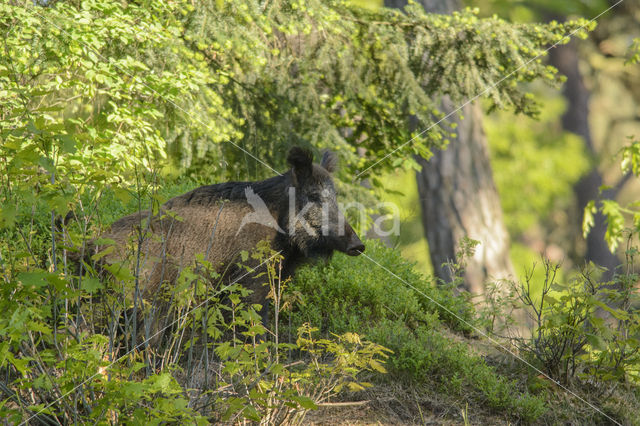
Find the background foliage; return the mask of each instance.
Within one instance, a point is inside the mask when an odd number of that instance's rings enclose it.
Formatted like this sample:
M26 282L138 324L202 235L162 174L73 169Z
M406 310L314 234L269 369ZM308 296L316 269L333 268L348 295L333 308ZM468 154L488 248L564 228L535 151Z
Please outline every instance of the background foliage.
M448 16L426 14L414 4L404 12L359 7L344 1L123 1L96 0L35 2L12 0L0 3L0 292L1 416L17 422L38 416L39 421L166 421L203 423L214 418L266 420L304 413L345 385L359 391L365 378L380 386L386 357L394 380L451 395L457 408L463 402L507 419L533 421L544 417L553 392L535 387L531 371L500 369L467 347L474 330L486 323L467 298L420 275L394 251L372 243L372 256L416 289L383 280L365 259L354 260L338 256L333 263L306 268L292 287L286 326L270 325L283 340L262 344L255 338L267 330L257 323L256 307L231 304L238 316L227 322L222 304L202 305L200 297L221 301L222 295L199 290L197 271L184 271L182 285L196 288L174 307L178 320L169 330L168 345L155 352L149 345L137 346L134 317L126 315L132 300L116 286L134 286L135 276L123 272L116 283L80 275L71 267L68 255L122 214L144 208L156 209L162 202L203 182L263 178L285 168L284 155L292 144L333 149L344 163L338 176L342 197L375 200L391 186L379 175L396 170L416 168L411 153L428 158L433 150L443 148L454 129L440 125L439 99L446 95L458 103L481 92L488 110L503 108L533 116L540 112L529 83L536 80L554 84L562 80L538 56L571 31L583 37L592 26L581 20L560 24L511 23L470 9ZM534 221L557 224L557 206L565 206L568 189L589 162L572 137L544 130L560 109L558 102L550 102L535 126L526 118L507 119L504 111L489 125L495 160L511 232L524 236ZM206 353L225 332L234 336L218 348L217 381L213 392L184 378L193 377L195 348ZM505 175L526 168L523 181L536 195L523 200L521 187ZM114 303L105 328L91 314L106 300ZM624 151L623 165L638 173L636 143ZM625 372L605 378L604 382L629 383L636 379ZM62 233L59 219L72 209L76 220ZM635 210L609 204L610 217ZM611 237L618 238L622 222L614 219ZM389 159L384 156L411 139L411 143ZM244 291L238 286L225 296L232 300ZM570 168L562 166L564 156L578 159ZM567 312L553 310L550 323ZM187 332L194 338L182 346Z

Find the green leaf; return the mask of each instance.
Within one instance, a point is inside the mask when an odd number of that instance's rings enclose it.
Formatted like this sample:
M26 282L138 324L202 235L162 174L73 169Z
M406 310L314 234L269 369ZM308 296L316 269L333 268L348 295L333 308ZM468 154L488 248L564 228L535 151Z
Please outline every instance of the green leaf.
M264 326L260 325L254 325L249 328L249 330L244 334L251 336L255 336L263 334L266 330Z
M251 405L247 405L242 412L243 417L254 421L259 422L262 418L258 411L252 406Z
M45 335L49 335L51 334L51 330L47 325L40 322L34 321L29 321L28 326L29 330L37 332L39 332Z
M71 153L75 153L77 150L76 146L76 142L74 138L68 135L62 135L58 137L61 143L61 148L63 152L68 154Z
M97 253L90 257L93 261L97 261L101 259L111 253L115 250L115 246L111 245L113 246L109 246Z
M379 372L380 373L384 374L388 372L387 371L382 364L378 361L374 359L371 359L369 362L369 366L374 370Z
M300 395L296 395L298 396L292 396L291 399L296 402L302 407L308 410L316 410L318 407L316 403L310 398L306 396Z
M17 210L15 205L11 203L2 204L2 208L0 208L0 228L6 228L13 227L15 223L17 214Z
M18 275L18 281L22 282L23 286L32 286L38 288L46 286L47 282L47 277L50 273L43 271L35 271L33 272L23 272Z
M153 376L148 380L151 385L151 391L154 392L172 393L172 382L173 380L171 374L167 373L158 374Z
M584 209L583 224L582 223L583 233L583 237L586 239L595 222L594 216L597 211L594 200L590 200L587 204Z
M4 342L0 342L0 367L4 367L7 358L10 353L9 350L9 342L7 341L2 341Z
M640 232L640 212L636 212L638 213L634 213L633 220L634 226L636 230L636 231Z
M111 273L116 280L125 281L130 281L135 278L129 269L120 264L116 263L111 265L103 265L104 269Z
M99 279L94 277L86 277L82 279L82 281L81 286L82 290L86 291L87 293L92 294L99 290L103 288L103 285Z
M26 375L29 371L29 364L32 359L28 357L22 358L18 358L12 357L14 356L10 354L8 357L9 362L23 375Z
M610 313L612 316L619 320L620 320L624 321L629 319L630 318L629 313L623 310L619 309L612 308L605 304L605 303L596 300L594 303L596 305Z
M119 187L115 187L113 190L115 197L119 200L124 204L126 204L133 198L131 194L127 189Z
M52 273L48 273L46 277L46 279L57 291L61 292L65 292L68 288L68 282L61 276L57 274Z
M587 334L586 336L587 340L592 347L593 348L597 350L605 350L607 347L606 342L600 336L593 334Z
M361 391L365 389L362 385L356 382L349 382L348 385L349 390L350 390L353 392Z
M605 235L605 239L611 252L614 252L622 238L622 232L624 228L624 218L621 211L620 205L616 202L612 200L602 200L602 213L605 215L607 223L607 229Z

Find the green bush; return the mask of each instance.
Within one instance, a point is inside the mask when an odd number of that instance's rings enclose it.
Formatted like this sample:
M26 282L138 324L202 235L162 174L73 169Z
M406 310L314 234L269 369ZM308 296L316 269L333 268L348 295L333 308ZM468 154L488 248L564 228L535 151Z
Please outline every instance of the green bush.
M585 381L598 388L597 394L605 394L620 383L640 383L638 364L640 360L640 294L636 285L640 275L634 271L634 259L639 253L637 248L631 246L631 236L626 252L626 265L608 282L600 280L600 270L591 264L565 283L555 278L560 267L549 262L544 263L545 276L540 296L536 298L531 293L531 274L517 290L520 298L533 319L531 338L515 340L521 349L551 377L564 385Z
M299 292L304 309L295 314L297 321L309 322L320 326L322 330L347 331L365 324L370 324L388 318L401 318L408 324L415 326L422 323L429 324L434 316L455 330L470 334L475 312L467 294L463 292L454 296L453 287L446 285L438 285L432 280L426 279L414 270L414 264L404 259L399 252L386 248L377 240L366 241L367 249L366 254L405 281L407 284L387 273L363 256L356 258L338 254L328 263L302 267L297 271L295 289Z
M270 332L261 324L260 305L248 305L240 299L249 292L239 284L228 285L220 280L207 280L217 275L211 264L198 255L195 267L184 267L174 285L165 289L170 300L160 318L155 306L139 305L139 316L131 312L131 289L136 278L129 272L100 280L64 273L59 255L56 271L48 271L30 262L19 264L2 276L3 284L0 288L0 308L5 315L0 316L0 369L4 378L0 383L0 416L14 423L35 421L45 423L94 422L105 418L114 423L128 422L142 424L167 422L205 424L212 420L251 421L300 423L309 409L313 409L343 388L357 390L369 385L358 377L364 371L383 372L388 350L375 343L363 340L355 333L343 333L327 338L318 338L316 329L306 324L297 329L297 340L293 343L266 342L260 337ZM280 280L277 271L281 258L275 257L266 244L251 255L267 266L264 279L274 295L276 312L280 311L282 291L287 283ZM24 249L24 239L4 240L11 248ZM34 223L46 223L45 216L34 216ZM300 355L293 361L287 357L293 353ZM215 352L219 359L210 357Z
M412 264L403 259L397 251L384 247L379 241L367 241L367 255L402 279L405 283L387 273L363 256L356 258L337 255L329 262L305 267L298 271L292 288L301 302L288 317L293 328L305 322L320 326L324 332L358 332L367 338L392 350L388 363L396 379L425 384L444 394L455 396L526 421L534 420L544 413L545 407L543 400L520 390L516 382L500 375L479 356L472 353L466 344L452 341L451 329L469 333L475 324L473 307L464 295L458 295L450 288L426 279L412 269Z
M214 403L211 415L215 421L258 421L262 424L298 424L302 422L308 409L317 409L317 404L324 402L343 389L360 390L371 385L358 377L365 371L386 373L384 366L389 350L375 343L360 339L358 334L349 332L333 335L329 338L318 338L318 329L306 323L297 327L295 343L280 343L278 336L279 314L287 305L283 297L290 280L281 280L282 256L271 250L268 243L260 243L251 256L267 267L256 276L263 278L273 298L275 315L274 328L270 332L262 323L258 312L260 305L245 306L239 297L232 295L232 336L214 347L221 362L215 380ZM272 341L263 338L267 332L275 337ZM292 351L298 354L292 363ZM244 261L250 254L244 253Z

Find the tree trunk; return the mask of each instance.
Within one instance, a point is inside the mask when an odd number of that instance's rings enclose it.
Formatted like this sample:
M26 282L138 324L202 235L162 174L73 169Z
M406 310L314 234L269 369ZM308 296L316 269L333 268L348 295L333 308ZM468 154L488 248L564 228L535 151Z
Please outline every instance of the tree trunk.
M473 258L468 259L464 275L464 288L474 294L484 294L486 282L515 277L509 254L509 236L504 225L500 201L493 179L486 136L482 127L482 114L479 106L470 104L459 111L465 119L461 120L454 113L449 121L457 124L457 136L444 151L437 152L428 162L422 158L416 158L423 169L416 175L422 210L422 218L435 276L446 281L451 281L450 271L442 264L454 260L461 240L464 236L480 241ZM420 0L427 13L451 13L459 7L457 0ZM407 3L402 0L384 0L387 7L402 7ZM449 113L456 108L446 98L443 102L443 113Z
M515 277L509 254L509 236L504 225L499 197L493 180L486 138L482 126L482 114L478 105L467 105L461 110L464 120L452 119L458 124L457 135L446 150L438 152L429 161L417 158L423 169L416 174L422 210L422 218L435 275L447 281L451 281L450 271L442 264L454 259L462 238L467 237L480 241L473 258L468 260L464 275L464 288L474 294L483 294L486 282ZM453 106L448 102L443 102L445 112L453 111Z
M567 109L562 118L563 129L582 137L588 150L592 156L596 157L597 153L593 143L589 125L589 91L585 86L579 68L579 60L576 41L572 41L568 44L558 46L550 51L550 63L559 70L559 72L567 77L563 90L563 94L567 101ZM616 267L620 264L620 260L610 252L604 238L606 230L606 221L603 215L598 212L595 216L595 223L586 240L586 260L607 268L604 279L611 278ZM585 207L590 200L595 200L599 198L598 190L603 183L602 175L596 166L575 185L574 190L577 200L578 213L577 217L582 218ZM615 197L616 188L603 192L602 198L611 198ZM576 224L581 227L582 219Z

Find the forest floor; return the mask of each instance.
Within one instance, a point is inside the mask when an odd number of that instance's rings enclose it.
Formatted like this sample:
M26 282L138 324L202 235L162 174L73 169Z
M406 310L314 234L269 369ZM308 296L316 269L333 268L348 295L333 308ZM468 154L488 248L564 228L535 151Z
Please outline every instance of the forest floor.
M397 385L378 385L358 394L361 398L357 405L347 406L348 402L343 401L321 407L316 411L310 411L305 418L305 423L316 425L416 425L457 425L465 423L465 415L470 424L495 425L505 425L514 423L503 416L495 415L488 412L481 412L476 407L468 409L466 414L458 408L456 402L446 396L417 390L412 387L405 387Z
M315 411L308 412L305 422L315 425L455 425L465 424L465 416L469 424L480 425L506 425L513 424L513 419L504 415L496 414L477 405L472 407L455 397L440 393L436 390L425 385L419 386L400 380L395 380L388 383L376 384L370 388L324 406ZM505 355L484 339L467 338L444 327L442 331L452 342L463 342L470 347L471 351L485 358L488 363L496 367L513 368L513 362L519 362L509 355ZM347 405L353 402L357 405Z
M474 401L473 405L467 403L460 398L440 392L436 389L427 385L417 386L396 377L386 383L377 383L372 387L363 391L340 397L314 411L309 411L305 419L305 424L320 425L491 425L502 426L522 423L506 412L499 413L485 406L479 401ZM597 415L589 405L556 386L541 375L537 377L546 383L547 411L532 424L544 425L554 424L574 425L615 424ZM447 330L447 337L453 342L464 342L469 348L497 370L515 378L521 370L521 362L512 355L505 353L485 338L468 338ZM618 388L613 396L606 404L602 401L583 395L599 408L612 414L611 410L625 412L623 425L640 425L640 416L629 415L634 411L639 412L633 391Z

